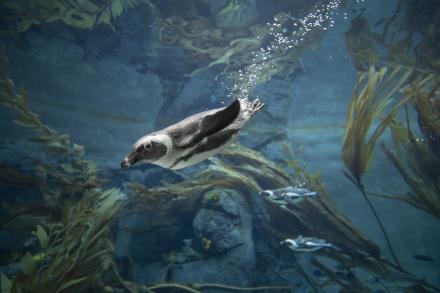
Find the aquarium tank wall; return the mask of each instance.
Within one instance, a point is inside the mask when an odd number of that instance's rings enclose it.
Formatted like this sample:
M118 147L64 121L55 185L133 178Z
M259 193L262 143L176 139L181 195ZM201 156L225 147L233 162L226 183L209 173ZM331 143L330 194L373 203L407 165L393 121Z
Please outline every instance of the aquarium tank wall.
M427 0L1 0L0 5L0 280L2 293L150 292L272 292L409 293L440 292L440 0Z

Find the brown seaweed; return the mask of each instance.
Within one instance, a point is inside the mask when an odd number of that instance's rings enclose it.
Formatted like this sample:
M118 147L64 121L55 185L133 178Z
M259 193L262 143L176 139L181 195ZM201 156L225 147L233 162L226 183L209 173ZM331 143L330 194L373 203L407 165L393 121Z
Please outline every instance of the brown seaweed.
M345 131L343 141L342 155L343 161L354 181L357 183L361 183L361 178L371 165L377 141L397 114L402 105L413 97L409 94L392 107L388 114L381 118L387 108L393 100L394 96L407 80L411 72L401 68L397 68L388 73L386 68L383 68L378 71L372 66L367 76L363 74L359 76L347 113L345 127ZM375 121L380 120L371 135L369 136L370 129Z
M7 77L7 59L0 51L0 104L12 110L18 116L14 122L24 127L33 129L38 135L34 141L42 144L46 153L56 158L52 165L35 160L30 160L35 169L35 176L25 176L4 166L9 176L1 176L10 182L20 182L24 180L38 185L41 195L41 201L35 206L28 207L19 205L9 209L18 211L2 222L7 222L9 227L17 233L17 229L26 229L31 225L37 229L32 234L39 239L40 252L36 254L29 252L24 253L20 259L21 271L10 280L2 274L2 292L49 292L78 292L96 282L99 277L112 263L112 244L107 238L111 223L122 205L122 194L116 189L102 190L103 180L98 178L96 166L92 162L84 160L84 147L71 142L68 135L60 134L43 123L39 116L30 109L27 104L29 97L24 90L21 94L15 95L13 84ZM27 222L26 226L19 226L23 222ZM44 216L39 215L42 211L46 212Z
M135 5L138 0L110 0L98 1L94 0L78 1L54 1L48 0L28 1L7 0L1 2L0 7L3 11L0 17L0 21L3 25L0 29L0 35L11 33L27 31L33 25L38 25L53 22L59 20L70 26L81 28L91 28L99 24L105 24L112 25L115 19L123 13L126 9Z
M361 16L359 16L352 20L350 29L345 33L346 46L350 54L356 70L361 71L368 71L371 65L376 65L379 59L379 54L376 46L379 35L371 32L367 19Z
M8 62L2 51L0 53L0 104L10 109L15 113L16 117L13 122L23 127L32 129L37 135L31 141L41 144L45 152L58 159L54 164L43 163L39 160L33 160L32 162L35 168L34 178L32 180L38 184L42 196L46 203L52 202L53 203L63 197L67 197L72 196L78 193L82 193L89 188L101 187L105 180L98 179L96 166L93 162L82 159L85 154L84 147L70 141L69 135L65 134L60 134L55 130L44 124L39 115L32 111L28 106L29 94L23 89L19 95L15 94L13 82L7 78L7 68ZM50 183L50 187L46 186Z
M440 180L439 176L440 172L440 150L439 146L440 134L440 96L438 91L440 84L438 77L429 76L424 79L432 82L424 82L422 89L419 85L414 85L407 90L415 91L415 97L412 103L417 112L420 131L422 135L419 139L411 129L407 111L407 117L406 126L396 121L391 126L393 141L393 149L382 143L382 148L388 158L402 177L411 190L407 195L375 195L391 199L400 200L435 216L440 218Z
M112 263L113 245L106 237L109 231L111 222L121 207L122 194L117 189L111 189L104 191L96 189L88 191L78 202L66 201L63 206L63 215L60 223L48 223L46 230L38 225L35 234L38 238L41 250L39 258L29 252L20 259L22 271L15 276L10 282L10 289L2 292L21 292L25 290L29 292L76 292L81 291L95 281Z
M359 71L367 71L369 67L373 65L394 67L399 66L404 66L416 69L418 71L428 73L434 73L438 72L440 63L440 55L438 54L440 25L439 19L440 11L440 5L434 1L423 4L430 7L430 12L426 14L426 8L414 7L419 6L417 1L400 0L397 4L394 14L387 18L380 20L384 25L381 31L373 31L370 26L366 18L360 15L353 20L350 30L345 35L347 48L352 58L355 68ZM417 31L422 38L413 38Z
M378 140L397 114L399 110L407 101L413 97L409 92L402 98L385 114L385 111L391 103L400 89L402 89L411 73L411 71L398 67L392 70L388 73L386 68L383 68L378 71L372 65L367 75L362 73L359 77L347 112L343 142L342 155L343 161L348 171L344 173L356 186L361 192L364 198L368 204L382 231L392 256L397 265L400 266L385 229L373 205L366 195L362 181L362 177L371 165L374 154L376 144ZM369 136L369 133L374 121L379 120L378 125Z
M147 210L154 214L157 223L161 223L163 219L169 219L168 215L194 214L197 209L197 203L202 195L210 190L227 189L233 189L238 191L252 204L253 199L262 188L277 188L289 185L305 184L307 188L318 192L320 197L302 200L292 207L281 207L269 201L265 203L271 219L259 220L256 229L263 231L264 235L278 241L301 234L311 235L325 239L339 247L342 251L323 251L317 252L317 256L328 258L347 268L361 268L379 277L386 274L392 269L398 269L395 265L381 258L379 248L358 231L337 209L317 177L309 174L297 164L289 163L295 166L296 171L293 177L280 167L266 158L261 153L248 149L236 143L222 153L220 157L211 159L211 164L192 179L179 183L148 189L141 185L133 183L127 184L130 199L127 205L128 211L135 212L142 210ZM152 228L153 223L149 223L143 228L147 230ZM360 287L366 284L358 280ZM298 270L303 265L299 264Z

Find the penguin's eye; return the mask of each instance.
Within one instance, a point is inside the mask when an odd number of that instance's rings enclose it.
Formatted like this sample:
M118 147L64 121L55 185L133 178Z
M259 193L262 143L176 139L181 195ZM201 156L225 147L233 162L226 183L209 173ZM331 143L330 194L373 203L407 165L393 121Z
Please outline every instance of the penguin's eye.
M148 151L149 150L152 148L152 144L150 143L148 143L144 145L144 149Z

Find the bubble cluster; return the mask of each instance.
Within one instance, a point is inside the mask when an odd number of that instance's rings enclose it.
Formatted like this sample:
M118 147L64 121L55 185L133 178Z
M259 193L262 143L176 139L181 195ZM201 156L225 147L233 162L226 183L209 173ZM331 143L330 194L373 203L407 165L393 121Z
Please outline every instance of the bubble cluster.
M440 141L439 137L438 137L434 135L431 135L427 137L418 138L414 138L414 139L417 143L421 143L436 142ZM406 144L410 144L414 141L408 140L404 143Z
M304 43L308 35L319 30L325 31L333 27L335 23L333 18L336 14L335 10L339 7L341 0L332 0L324 5L316 6L313 12L311 12L299 19L290 14L284 14L280 16L274 17L272 22L266 23L268 32L261 40L262 45L259 49L252 52L251 57L252 63L237 71L230 74L229 79L232 84L227 87L228 97L233 97L240 98L249 96L255 87L262 82L266 81L265 76L270 71L275 72L281 70L280 65L273 61L277 57L283 54L288 50L293 50ZM344 18L348 17L345 13Z

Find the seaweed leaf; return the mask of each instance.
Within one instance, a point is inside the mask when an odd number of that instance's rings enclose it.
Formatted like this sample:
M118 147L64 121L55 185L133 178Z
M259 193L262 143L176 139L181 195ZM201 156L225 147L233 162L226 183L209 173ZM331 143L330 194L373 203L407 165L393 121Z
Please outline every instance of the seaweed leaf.
M37 230L32 233L38 238L41 248L46 249L48 245L48 236L45 230L39 225L37 225Z
M1 290L2 293L10 293L12 288L12 282L2 273L1 275L0 273Z
M37 262L33 259L32 255L28 252L20 259L20 263L23 273L24 273L28 275L32 275L35 271L37 267Z
M344 172L348 179L353 182L360 191L369 206L381 229L392 256L399 268L401 267L396 257L387 233L373 205L367 196L362 181L362 177L371 166L374 156L375 147L378 140L391 123L403 105L414 97L413 93L406 91L401 99L385 114L385 110L392 104L394 95L399 91L403 89L412 71L398 67L389 72L385 67L376 72L375 66L371 66L368 73L368 77L366 80L363 74L359 77L347 113L342 151L342 159L349 173ZM370 129L375 121L382 115L384 116L369 136Z
M374 121L378 119L392 102L392 98L407 80L411 72L400 68L396 68L390 73L384 68L378 71L372 66L369 71L367 81L362 74L358 79L347 113L343 143L342 156L345 165L355 180L359 183L363 174L368 170L371 165L376 142L387 128L397 114L402 105L412 98L412 95L407 95L391 108L391 110L380 120L378 125L370 136L368 136L371 127Z
M68 25L79 28L92 28L99 24L103 24L112 25L116 18L123 14L126 10L137 4L139 0L111 0L95 1L91 0L73 1L38 1L36 5L29 5L28 1L20 0L3 0L0 7L4 12L0 19L4 24L0 30L0 35L25 31L29 29L32 25L37 25L57 21L61 21ZM15 21L10 21L11 17Z
M437 217L440 217L440 181L438 169L440 171L440 154L437 140L439 139L440 127L437 123L440 119L440 98L438 90L440 83L438 77L430 76L420 77L405 89L405 91L415 96L412 103L417 111L420 130L422 135L421 139L416 138L411 129L407 110L406 112L406 127L396 121L391 124L394 151L382 143L382 149L387 157L400 174L411 190L406 196L384 196L388 198L402 201L410 204Z
M67 281L68 282L65 282L57 289L56 293L62 292L64 290L70 287L77 285L82 282L83 282L89 278L89 276L84 276L86 277L83 277Z
M39 135L35 141L44 144L44 149L47 153L56 155L55 160L48 160L43 163L39 160L31 160L35 168L35 181L42 193L44 202L42 204L51 211L47 214L62 215L62 219L54 218L58 222L46 223L31 213L26 213L26 218L33 221L33 225L40 223L33 233L37 237L44 251L33 256L29 251L21 258L20 262L23 272L16 275L12 282L12 291L23 288L30 292L53 292L69 291L73 288L79 292L83 292L87 286L96 281L109 266L112 261L113 247L107 238L111 223L122 206L123 194L117 189L101 190L103 180L98 179L96 164L83 160L84 147L71 142L69 135L60 134L43 123L38 115L31 111L26 102L29 96L24 92L16 97L14 93L13 83L7 79L7 60L0 49L0 101L17 114L19 123L25 127L33 128ZM47 227L50 232L50 238L45 230L42 226ZM66 200L66 198L75 198L75 201ZM2 165L2 171L8 169Z

